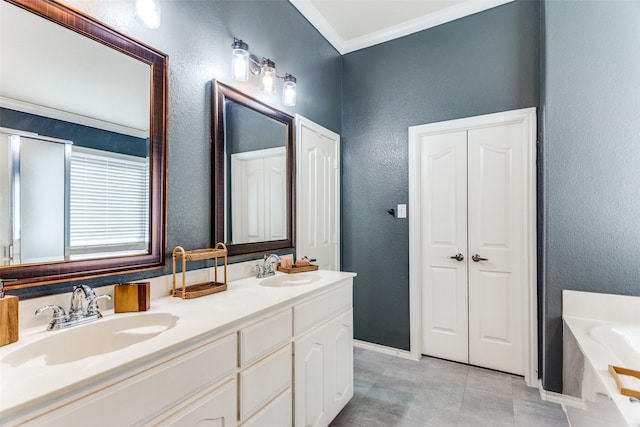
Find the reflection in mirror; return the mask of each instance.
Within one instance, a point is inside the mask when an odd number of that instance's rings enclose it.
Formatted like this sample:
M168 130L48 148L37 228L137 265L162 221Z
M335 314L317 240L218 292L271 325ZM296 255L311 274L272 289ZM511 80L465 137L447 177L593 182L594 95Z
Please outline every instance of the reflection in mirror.
M214 85L214 180L215 184L214 207L214 241L224 241L232 255L245 254L291 248L293 240L293 197L292 193L293 179L293 118L216 81Z
M261 114L227 98L224 109L225 121L224 125L225 149L230 162L227 166L226 178L229 183L227 195L227 206L231 210L227 215L227 224L225 240L226 244L235 244L286 239L286 125Z
M6 0L0 2L0 38L1 42L0 81L0 277L21 279L13 287L27 286L35 282L49 282L162 266L164 262L164 189L166 90L166 55L126 37L78 12L52 1Z

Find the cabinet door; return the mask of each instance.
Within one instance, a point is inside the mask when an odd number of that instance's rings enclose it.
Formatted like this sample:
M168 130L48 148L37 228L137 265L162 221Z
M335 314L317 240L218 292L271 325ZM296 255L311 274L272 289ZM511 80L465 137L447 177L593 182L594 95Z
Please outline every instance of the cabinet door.
M295 403L295 427L309 427L326 426L330 418L327 395L327 377L329 348L329 327L327 323L309 332L295 341L294 375Z
M167 419L160 421L154 421L152 425L175 426L224 427L234 427L237 425L236 416L237 412L236 407L236 381L234 379L215 389L206 393L189 404Z
M329 324L329 345L328 370L329 376L327 382L327 395L329 403L329 407L330 421L340 412L353 396L353 310L351 309L331 320Z

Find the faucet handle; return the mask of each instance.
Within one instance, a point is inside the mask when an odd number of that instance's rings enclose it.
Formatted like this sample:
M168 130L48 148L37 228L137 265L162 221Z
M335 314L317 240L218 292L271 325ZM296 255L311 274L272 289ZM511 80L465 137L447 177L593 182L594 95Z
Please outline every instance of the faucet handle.
M78 285L73 289L77 288L81 288L83 291L85 295L85 299L86 298L89 300L96 297L95 291L90 286L83 284L82 285Z
M57 305L47 305L37 309L35 313L36 316L40 315L43 312L49 309L53 310L53 316L47 328L48 330L52 330L57 324L65 322L67 319L67 317L64 310L61 306Z
M108 294L97 296L94 294L88 298L88 303L86 312L87 316L97 315L99 317L103 317L99 310L98 301L102 299L110 300L113 298Z

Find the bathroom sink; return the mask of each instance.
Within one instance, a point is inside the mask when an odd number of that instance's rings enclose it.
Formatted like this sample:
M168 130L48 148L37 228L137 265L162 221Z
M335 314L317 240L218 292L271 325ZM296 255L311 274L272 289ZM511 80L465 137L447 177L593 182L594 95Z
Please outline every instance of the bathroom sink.
M278 275L268 278L264 279L259 283L261 286L274 287L291 287L311 284L312 283L320 279L321 277L320 275L305 273L298 273L296 274L290 274Z
M16 367L56 365L74 362L90 357L109 353L150 339L175 326L179 318L169 313L148 313L150 314L116 315L100 319L90 323L73 327L59 331L47 332L48 336L28 344L2 357L2 362Z

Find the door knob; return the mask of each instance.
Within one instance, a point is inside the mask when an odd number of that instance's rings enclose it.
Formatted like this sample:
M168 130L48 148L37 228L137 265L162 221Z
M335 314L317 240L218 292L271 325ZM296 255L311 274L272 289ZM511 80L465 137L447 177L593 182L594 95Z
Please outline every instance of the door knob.
M464 259L464 258L463 254L459 253L454 256L449 257L458 261L463 261Z
M484 261L488 261L488 258L484 258L479 256L479 254L475 254L472 256L472 260L475 262Z

